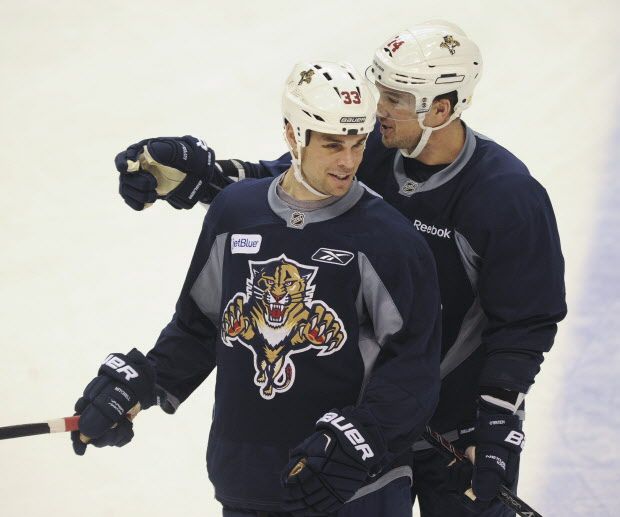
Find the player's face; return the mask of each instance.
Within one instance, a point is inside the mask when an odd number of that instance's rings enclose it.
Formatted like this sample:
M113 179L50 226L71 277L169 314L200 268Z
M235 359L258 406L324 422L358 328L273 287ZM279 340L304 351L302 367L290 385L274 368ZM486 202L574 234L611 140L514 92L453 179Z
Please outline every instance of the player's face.
M302 151L302 169L308 183L314 188L322 193L340 197L348 192L362 159L367 135L337 135L321 133L313 131L309 143Z
M377 119L381 124L380 129L383 143L386 147L391 148L411 149L416 146L422 134L422 130L419 124L415 110L415 97L410 93L398 91L376 83L376 85L379 95L377 110Z

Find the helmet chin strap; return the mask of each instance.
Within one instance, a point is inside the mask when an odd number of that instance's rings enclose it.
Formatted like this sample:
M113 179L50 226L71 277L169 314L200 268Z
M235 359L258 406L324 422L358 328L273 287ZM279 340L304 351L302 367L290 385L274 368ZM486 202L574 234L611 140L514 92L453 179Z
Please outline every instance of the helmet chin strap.
M317 190L310 185L305 179L302 172L301 167L301 152L302 148L300 143L297 143L297 156L300 158L296 158L292 148L290 145L285 132L285 140L289 149L291 156L291 161L293 169L295 179L307 190L314 195L324 199L330 197L332 195L323 193Z
M418 143L410 153L405 149L399 149L402 155L408 158L417 158L423 150L427 144L433 131L441 129L445 127L458 117L458 113L454 112L446 122L436 127L428 127L424 125L424 120L427 113L422 113L418 114L418 122L421 128L423 129L422 134Z

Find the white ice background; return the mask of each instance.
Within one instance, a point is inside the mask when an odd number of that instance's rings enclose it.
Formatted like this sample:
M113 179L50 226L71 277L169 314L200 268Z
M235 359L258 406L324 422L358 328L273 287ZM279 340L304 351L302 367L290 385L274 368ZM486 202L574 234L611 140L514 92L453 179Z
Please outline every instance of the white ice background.
M163 202L139 214L129 209L118 196L113 156L127 145L147 136L194 134L203 136L221 158L272 159L285 150L281 135L279 99L282 84L294 62L304 59L348 60L360 68L368 63L375 47L404 27L435 17L458 22L481 47L486 67L472 106L463 117L475 129L491 137L519 156L550 193L557 215L566 261L569 314L529 396L520 495L546 516L620 516L618 428L619 243L618 234L620 116L618 58L620 9L616 1L377 1L143 1L0 0L0 426L70 415L74 402L107 353L137 347L148 350L171 315L199 231L204 209L177 212ZM139 414L134 442L122 449L89 450L83 458L73 454L67 434L0 441L0 514L4 517L64 516L218 516L220 511L205 472L204 457L213 393L211 378L171 417L155 410Z

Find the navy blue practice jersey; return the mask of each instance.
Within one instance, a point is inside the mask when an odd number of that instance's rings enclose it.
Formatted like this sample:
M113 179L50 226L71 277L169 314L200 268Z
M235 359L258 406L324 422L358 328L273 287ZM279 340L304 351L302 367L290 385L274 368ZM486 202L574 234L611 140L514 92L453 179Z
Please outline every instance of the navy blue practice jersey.
M326 207L309 211L291 208L277 195L276 178L242 181L226 189L214 201L207 216L172 320L147 356L156 367L158 385L167 393L168 403L177 406L217 367L214 410L206 463L219 501L235 508L278 511L281 499L280 474L288 459L288 451L312 434L316 421L330 409L352 408L354 418L379 438L382 473L369 480L369 485L381 487L381 477L394 478L398 458L421 432L434 410L439 396L440 316L439 289L433 257L426 243L401 214L356 182L347 194Z
M410 225L426 239L436 260L441 292L442 310L442 385L440 401L431 423L440 432L468 429L475 419L477 398L480 390L498 389L526 393L532 384L543 360L543 354L551 349L559 321L565 317L564 263L554 213L546 191L531 175L524 164L503 147L465 126L466 136L464 147L454 162L446 165L428 167L414 159L405 158L400 151L383 146L378 128L370 135L357 177L409 219ZM236 178L277 175L290 166L289 154L275 161L262 161L256 164L235 160L219 162L221 186Z

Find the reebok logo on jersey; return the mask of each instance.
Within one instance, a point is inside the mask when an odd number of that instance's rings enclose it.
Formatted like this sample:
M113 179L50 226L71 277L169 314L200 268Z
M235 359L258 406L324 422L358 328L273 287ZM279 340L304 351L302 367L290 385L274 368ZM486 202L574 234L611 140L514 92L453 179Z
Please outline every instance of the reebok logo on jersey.
M451 238L451 230L447 228L441 228L439 229L433 225L428 225L423 223L419 220L415 219L413 223L414 226L418 231L426 233L431 235L449 239Z
M321 248L315 252L311 259L315 261L344 266L351 262L354 257L353 253L347 251L324 248Z
M233 234L231 238L231 254L256 254L260 249L262 240L262 236L257 234Z

